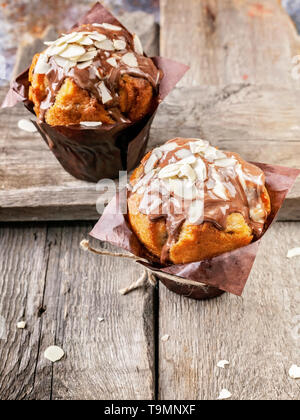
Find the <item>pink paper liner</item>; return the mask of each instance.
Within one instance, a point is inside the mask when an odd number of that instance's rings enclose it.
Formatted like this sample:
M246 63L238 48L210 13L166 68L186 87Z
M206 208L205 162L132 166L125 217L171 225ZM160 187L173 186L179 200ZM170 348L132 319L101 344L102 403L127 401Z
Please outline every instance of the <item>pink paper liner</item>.
M156 272L158 276L166 274L190 281L210 286L212 289L207 293L207 297L218 295L222 290L240 296L243 291L253 265L262 238L276 218L287 194L290 190L299 174L300 170L281 166L252 162L264 171L266 179L266 185L271 199L271 212L267 220L262 237L255 241L248 245L230 252L225 253L213 258L187 264L183 264L163 266L158 262L156 258L150 255L138 239L131 227L126 216L119 211L114 210L124 207L125 193L118 193L107 206L102 216L90 233L91 236L101 241L107 242L124 249L141 258L146 258L148 262L139 261L139 263ZM187 285L178 283L169 279L161 278L164 284L173 291L197 299L203 299L203 286Z

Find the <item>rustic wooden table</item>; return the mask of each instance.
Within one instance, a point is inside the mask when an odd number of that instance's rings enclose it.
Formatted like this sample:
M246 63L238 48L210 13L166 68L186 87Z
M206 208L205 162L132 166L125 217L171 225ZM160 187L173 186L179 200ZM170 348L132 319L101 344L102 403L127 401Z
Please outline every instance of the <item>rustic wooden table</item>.
M78 244L87 234L94 223L74 220L96 218L95 203L97 195L94 187L74 180L63 172L39 137L16 130L17 120L28 116L22 107L0 112L0 214L2 223L0 229L0 399L216 399L222 387L230 390L233 399L300 399L299 383L288 376L289 367L300 362L300 319L299 258L286 260L287 250L300 244L300 182L295 185L280 216L280 220L265 236L252 272L242 298L226 294L215 300L198 302L172 294L163 286L141 288L126 296L121 296L118 291L137 278L141 271L132 262L83 253ZM300 42L293 24L276 0L257 1L247 0L191 0L185 1L161 0L161 21L160 44L161 55L189 63L192 68L159 110L151 133L151 146L178 135L208 138L213 144L239 152L248 159L299 167L300 139L299 113L300 81L293 74L293 58L300 52ZM62 346L66 357L53 365L43 357L44 350L53 343ZM225 370L215 367L219 359L228 359L230 364ZM16 329L19 320L26 320L26 330ZM39 222L15 223L16 220L34 220ZM2 99L7 87L2 87L0 94ZM161 337L167 334L169 339L162 342ZM48 222L62 218L69 221Z

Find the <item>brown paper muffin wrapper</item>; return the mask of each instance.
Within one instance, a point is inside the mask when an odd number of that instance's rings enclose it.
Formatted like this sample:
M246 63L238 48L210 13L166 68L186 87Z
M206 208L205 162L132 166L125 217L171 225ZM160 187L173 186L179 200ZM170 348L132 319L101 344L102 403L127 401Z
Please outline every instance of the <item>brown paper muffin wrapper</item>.
M164 76L159 87L157 105L152 114L135 123L117 123L113 125L104 124L98 127L88 128L81 125L67 126L51 126L46 123L33 122L45 141L65 170L78 179L94 182L104 178L118 178L119 171L135 169L144 155L148 143L150 127L159 104L175 86L185 73L189 67L183 64L159 57L153 57L153 63L164 72ZM3 103L2 108L15 106L19 102L23 102L26 107L34 114L32 102L27 99L29 94L28 69L12 81L10 89ZM93 23L108 23L124 27L112 14L98 2L74 27L84 24Z
M127 193L123 191L117 194L105 209L104 213L89 235L99 240L107 242L124 249L143 260L138 262L155 273L167 287L174 292L196 299L203 299L218 296L225 291L240 296L243 291L251 270L262 238L276 218L287 194L290 190L299 174L300 170L285 167L253 162L264 171L266 179L266 186L270 196L272 209L266 223L262 237L244 247L225 253L213 258L192 263L184 264L163 266L154 257L150 255L132 230L127 218L126 214L122 214L122 209L127 208Z

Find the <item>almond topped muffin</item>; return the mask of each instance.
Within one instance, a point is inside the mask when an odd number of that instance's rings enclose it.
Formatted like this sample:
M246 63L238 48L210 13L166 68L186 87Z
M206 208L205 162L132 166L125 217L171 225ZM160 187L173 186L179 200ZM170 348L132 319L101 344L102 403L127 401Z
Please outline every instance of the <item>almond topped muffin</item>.
M176 138L146 154L139 167L133 173L130 180L128 203L128 217L133 230L150 253L157 257L165 264L171 263L175 264L188 263L210 258L246 245L262 235L265 223L271 210L270 198L265 185L265 177L263 171L256 166L245 161L236 153L218 150L206 141L199 139Z
M34 104L34 110L40 122L45 122L52 126L67 126L86 122L104 124L114 124L118 122L136 122L148 115L154 110L158 102L158 87L163 76L162 71L157 68L151 59L144 55L141 43L137 35L130 34L124 27L107 23L99 24L95 23L78 27L68 34L64 35L54 42L45 43L49 46L43 53L34 56L29 73L29 98Z

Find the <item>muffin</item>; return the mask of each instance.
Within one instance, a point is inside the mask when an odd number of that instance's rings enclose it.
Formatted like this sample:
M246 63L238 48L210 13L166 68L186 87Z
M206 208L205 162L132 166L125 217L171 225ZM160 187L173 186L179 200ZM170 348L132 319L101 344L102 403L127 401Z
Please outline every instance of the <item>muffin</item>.
M262 235L265 223L271 210L270 198L265 185L265 177L263 171L256 166L245 161L236 153L218 150L206 141L199 139L176 138L148 153L133 173L130 179L128 199L128 219L133 230L146 249L163 264L184 264L211 258L246 245Z
M48 48L43 52L34 56L29 72L29 99L34 105L34 110L39 122L45 122L52 126L62 126L77 125L81 123L99 124L134 123L151 114L158 104L158 87L163 76L162 71L157 68L152 60L144 55L141 43L137 35L130 34L124 27L107 23L100 24L94 23L80 26L53 42L47 42Z

